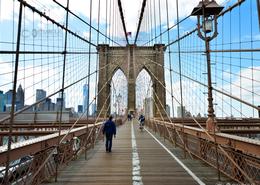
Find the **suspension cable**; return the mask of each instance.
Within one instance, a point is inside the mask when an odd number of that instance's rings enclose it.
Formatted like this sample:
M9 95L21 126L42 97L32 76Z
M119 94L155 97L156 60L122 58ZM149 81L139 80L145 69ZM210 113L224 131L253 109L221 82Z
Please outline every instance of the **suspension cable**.
M129 46L129 40L128 39L126 27L124 17L123 11L122 7L121 0L118 0L118 5L120 13L121 19L121 20L123 27L124 32L126 41Z

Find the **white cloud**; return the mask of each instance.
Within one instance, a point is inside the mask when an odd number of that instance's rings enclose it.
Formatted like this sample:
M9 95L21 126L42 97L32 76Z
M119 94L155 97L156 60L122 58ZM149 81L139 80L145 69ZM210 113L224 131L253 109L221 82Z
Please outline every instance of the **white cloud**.
M232 95L239 97L241 96L243 100L244 100L251 103L253 100L252 92L254 92L255 93L254 98L256 105L260 104L260 96L260 82L259 84L260 74L260 66L254 66L252 71L252 67L249 67L241 70L241 82L239 77L240 73L239 71L237 74L238 77L233 80L232 83L231 87L232 91ZM228 85L227 84L224 88L224 90L228 91L230 90L230 86ZM258 80L258 81L253 81L253 86L252 83L252 78ZM240 92L240 84L243 89L241 91L241 95Z
M14 4L13 1L7 0L2 1L2 0L0 2L0 21L11 20L12 20L13 16L17 17L17 13L19 10L19 5L18 1L14 1Z
M85 31L83 31L83 36L85 39L89 39L90 33Z

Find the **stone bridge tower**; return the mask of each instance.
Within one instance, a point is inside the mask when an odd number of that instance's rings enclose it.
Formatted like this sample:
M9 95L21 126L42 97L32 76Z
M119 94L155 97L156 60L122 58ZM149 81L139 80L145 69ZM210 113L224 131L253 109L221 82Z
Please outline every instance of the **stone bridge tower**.
M154 91L156 92L157 96L153 93L153 97L156 103L159 107L164 117L166 112L162 111L166 109L166 99L165 88L161 84L165 86L164 67L164 44L157 44L151 47L144 46L128 45L125 47L109 47L109 45L98 45L99 61L99 70L98 92L100 91L100 94L98 96L98 102L97 111L99 114L103 106L103 110L101 113L101 117L106 116L106 110L110 110L109 106L110 100L110 93L111 87L110 83L114 74L118 69L122 70L126 77L128 85L128 110L136 110L135 101L135 95L136 97L135 88L136 78L143 68L149 73L152 80L153 86ZM153 109L153 113L155 117L161 117L157 108L154 103ZM107 96L108 100L106 101Z

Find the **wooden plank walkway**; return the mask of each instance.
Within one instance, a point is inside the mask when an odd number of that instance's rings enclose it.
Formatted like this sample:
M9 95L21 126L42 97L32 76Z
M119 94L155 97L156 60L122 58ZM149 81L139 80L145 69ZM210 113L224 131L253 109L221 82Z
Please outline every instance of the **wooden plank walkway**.
M121 185L142 184L156 185L160 184L169 185L180 184L191 185L200 183L211 184L217 184L217 171L199 161L188 159L181 159L191 170L195 177L193 177L166 151L147 131L139 132L137 121L132 122L134 123L129 122L118 128L117 138L113 140L112 153L106 153L105 151L104 142L100 141L95 147L94 149L88 152L87 160L84 159L84 155L80 156L77 160L70 162L69 166L63 168L58 177L58 182L49 182L48 185L58 185L62 184L67 185L77 184L81 185L85 184L98 185ZM181 154L182 152L178 149L172 150L179 159L182 158ZM131 130L132 126L133 124L134 136ZM164 144L170 148L169 142ZM221 177L226 182L227 182L227 178ZM136 150L134 143L136 143ZM196 182L196 177L198 178Z

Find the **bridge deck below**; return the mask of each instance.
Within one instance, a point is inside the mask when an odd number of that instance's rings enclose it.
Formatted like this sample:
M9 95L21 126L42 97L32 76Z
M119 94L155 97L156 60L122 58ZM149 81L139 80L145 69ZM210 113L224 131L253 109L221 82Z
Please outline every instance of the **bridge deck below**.
M187 159L183 159L181 150L170 147L169 143L163 143L177 156L191 171L194 175L193 177L146 131L140 132L136 121L134 121L132 132L131 121L118 128L117 138L113 140L113 147L111 153L106 153L105 150L104 144L101 140L92 151L88 151L87 160L84 159L84 155L80 156L77 160L73 161L59 173L58 182L54 185L63 184L67 185L72 184L111 185L114 184L122 185L139 184L147 184L151 185L166 184L170 185L177 184L196 184L200 181L206 184L215 184L218 182L217 171L197 160ZM139 179L140 176L143 183L133 182L133 179ZM133 142L136 142L137 151L133 149ZM226 177L221 177L222 183L227 181ZM133 172L133 167L135 165L134 174ZM133 155L135 160L133 165ZM140 161L140 171L138 166ZM134 130L134 136L132 133ZM138 156L136 159L136 153ZM50 181L49 185L52 184ZM196 177L198 178L196 182Z

